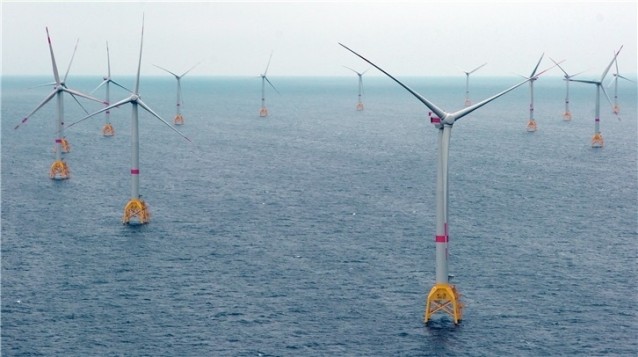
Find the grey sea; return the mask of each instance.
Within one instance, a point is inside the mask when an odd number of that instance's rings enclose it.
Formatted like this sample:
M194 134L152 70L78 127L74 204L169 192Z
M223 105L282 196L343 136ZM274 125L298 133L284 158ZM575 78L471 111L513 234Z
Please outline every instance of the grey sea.
M606 147L593 150L595 88L589 85L571 84L572 121L563 121L565 84L560 77L543 77L535 83L535 115L539 131L526 133L530 96L527 84L476 111L454 124L450 154L450 272L466 306L459 326L440 314L427 327L423 322L425 298L435 279L434 245L437 136L425 106L393 82L371 72L364 77L364 111L356 112L357 78L270 77L280 94L267 90L268 118L258 117L261 85L259 77L187 77L182 81L184 125L177 128L193 141L189 143L149 114L140 114L140 192L151 208L151 223L141 226L121 225L122 210L130 195L130 106L111 111L116 135L107 139L101 135L102 114L65 131L72 148L64 157L72 172L69 181L49 180L55 134L56 106L52 100L16 131L12 128L48 94L51 87L27 88L51 81L50 77L2 77L2 140L1 351L3 356L635 356L638 352L638 246L637 85L621 82L618 97L621 108L619 121L603 97L601 127ZM465 78L405 77L401 80L447 111L463 107ZM175 83L171 77L141 77L141 98L170 123L175 113ZM477 102L514 84L520 79L477 77L471 80L471 98ZM69 77L68 86L88 93L101 82L101 77ZM64 103L66 126L85 114L69 96ZM112 101L124 98L127 92L112 88ZM100 105L80 99L88 111L98 110ZM132 88L132 77L114 78Z

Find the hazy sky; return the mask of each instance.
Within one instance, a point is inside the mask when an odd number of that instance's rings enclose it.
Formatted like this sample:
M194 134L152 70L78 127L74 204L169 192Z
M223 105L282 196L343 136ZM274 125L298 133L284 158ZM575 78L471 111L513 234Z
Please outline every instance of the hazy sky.
M595 2L572 1L558 2L459 2L455 1L319 2L300 1L284 2L41 2L37 3L9 2L2 0L2 75L28 74L52 74L45 29L48 25L60 73L66 72L76 39L81 39L70 75L103 75L106 71L105 42L109 42L113 77L135 74L137 66L142 15L146 16L142 75L163 75L153 64L181 73L197 62L204 61L191 73L198 75L257 75L263 72L270 53L274 51L269 75L351 75L342 65L364 70L370 66L336 44L341 41L397 76L461 75L460 69L468 70L488 61L476 75L511 75L515 73L529 73L543 51L556 60L565 59L564 67L571 72L587 71L584 76L597 77L612 58L613 51L624 45L618 60L622 74L635 76L637 63L637 6L635 0ZM541 68L551 63L547 58ZM369 71L373 75L380 75L378 71Z

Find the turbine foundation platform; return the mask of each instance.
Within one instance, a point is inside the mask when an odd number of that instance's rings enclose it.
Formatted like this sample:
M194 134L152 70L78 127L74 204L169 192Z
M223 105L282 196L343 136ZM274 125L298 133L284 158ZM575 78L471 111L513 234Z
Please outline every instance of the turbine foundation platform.
M535 132L537 129L537 125L535 120L534 119L530 119L528 122L527 127L527 131L530 132Z
M147 224L150 220L150 212L148 207L144 201L138 198L133 198L128 202L124 208L124 214L122 220L122 224Z
M174 125L183 125L184 123L184 119L182 115L181 114L177 114L174 119Z
M460 300L460 295L453 284L446 283L436 283L430 291L427 298L424 318L424 322L427 323L431 320L432 315L441 312L449 315L455 324L459 324L462 319L462 313L463 305Z
M262 117L266 117L268 116L268 112L267 108L263 107L260 109L259 116Z
M66 162L59 160L55 160L57 161L54 161L50 168L50 178L53 179L58 180L62 180L70 178L70 171Z
M604 145L604 140L601 134L602 133L596 133L592 138L592 148L602 148Z
M110 137L114 135L114 129L110 123L106 123L102 129L102 132L103 136L108 137Z
M620 106L617 104L614 105L612 110L615 115L616 113L616 115L620 113Z
M472 102L470 101L472 100L466 99L464 103L464 106L467 107L471 106Z
M71 151L71 147L67 139L63 138L61 139L56 139L56 143L59 143L61 147L61 152L64 153L68 153Z
M563 120L566 121L571 121L572 117L572 116L571 112L567 111L563 114Z
M357 112L358 111L362 111L364 110L364 106L363 103L359 102L356 107Z

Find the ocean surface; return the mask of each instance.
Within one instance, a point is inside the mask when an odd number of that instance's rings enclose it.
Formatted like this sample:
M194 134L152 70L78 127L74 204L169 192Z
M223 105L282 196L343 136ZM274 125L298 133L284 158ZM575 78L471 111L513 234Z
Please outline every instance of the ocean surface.
M386 77L364 76L364 111L356 112L357 78L270 77L281 94L266 91L269 118L258 117L261 83L258 77L187 77L182 81L185 125L178 128L193 141L189 143L148 114L140 114L140 192L151 208L151 223L141 226L121 225L122 209L130 197L130 107L112 110L115 137L101 137L102 114L65 131L73 150L64 156L72 172L69 181L50 181L48 171L53 159L56 106L52 100L17 131L12 128L50 92L50 87L28 88L52 80L48 77L3 77L2 82L2 138L1 352L3 356L581 356L635 356L638 352L638 197L636 84L620 84L621 121L616 118L603 98L601 128L606 147L592 150L590 142L594 129L594 86L574 83L571 87L572 122L563 121L565 83L558 77L542 77L535 85L537 132L527 133L529 90L526 84L455 123L450 149L450 272L466 306L459 327L440 314L427 327L423 322L425 298L435 279L435 236L436 129L429 123L427 107ZM463 108L465 78L409 77L401 80L447 111ZM175 83L171 77L142 77L140 93L146 103L171 123L175 112ZM476 77L471 80L471 98L477 102L514 84L520 79ZM102 78L69 77L68 86L88 93ZM81 108L68 96L64 105L67 125L84 116ZM127 95L114 87L112 102ZM113 78L132 88L132 77ZM101 105L81 100L89 112Z

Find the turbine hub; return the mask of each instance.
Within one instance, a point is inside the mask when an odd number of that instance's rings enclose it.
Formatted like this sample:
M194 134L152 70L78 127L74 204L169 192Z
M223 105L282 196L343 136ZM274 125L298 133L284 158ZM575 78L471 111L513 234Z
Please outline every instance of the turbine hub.
M140 99L139 95L135 94L134 93L131 97L132 102L133 101L138 101L136 100Z

